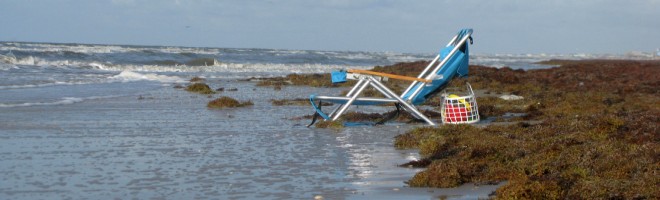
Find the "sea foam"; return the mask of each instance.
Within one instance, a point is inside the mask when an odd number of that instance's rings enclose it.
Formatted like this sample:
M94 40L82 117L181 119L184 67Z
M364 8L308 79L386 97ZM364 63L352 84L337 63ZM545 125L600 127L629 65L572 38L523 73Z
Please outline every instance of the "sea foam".
M179 77L173 76L160 75L152 73L147 74L143 74L126 70L120 73L120 74L110 77L110 79L117 80L122 81L120 82L141 81L154 81L166 83L181 82L185 82L185 80Z
M65 97L61 99L56 101L50 102L34 102L14 103L0 103L0 108L22 107L35 106L43 106L62 105L71 104L81 102L88 98Z

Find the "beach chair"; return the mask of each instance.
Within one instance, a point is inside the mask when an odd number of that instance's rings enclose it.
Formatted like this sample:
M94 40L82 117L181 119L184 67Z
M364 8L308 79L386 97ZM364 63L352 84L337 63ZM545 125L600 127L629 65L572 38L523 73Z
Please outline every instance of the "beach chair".
M321 117L325 120L335 121L341 117L351 105L376 105L390 103L394 103L398 111L402 109L409 113L415 118L423 121L430 125L437 125L433 121L418 110L415 106L424 102L434 94L444 89L451 79L457 76L462 77L468 75L468 66L469 54L467 41L472 42L472 29L463 29L456 34L451 40L426 67L417 77L413 77L363 70L351 69L338 72L332 72L332 76L333 82L341 82L347 79L354 79L358 81L349 91L345 96L326 96L310 95L310 101L315 112L312 122L308 126L314 124L317 118ZM402 94L398 95L382 83L385 79L395 79L408 81L412 82ZM371 97L362 97L361 94L369 85L385 96L385 98ZM338 105L330 114L326 114L321 109L322 102L331 102Z

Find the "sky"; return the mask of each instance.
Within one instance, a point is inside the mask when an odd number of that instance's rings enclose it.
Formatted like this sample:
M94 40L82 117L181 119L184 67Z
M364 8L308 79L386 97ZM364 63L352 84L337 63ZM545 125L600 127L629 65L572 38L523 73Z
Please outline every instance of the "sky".
M474 53L532 53L565 54L569 53L622 54L633 51L651 52L660 47L660 0L548 0L540 1L518 0L0 0L0 41L146 45L234 48L256 48L308 50L364 51L412 53L431 53L445 45L456 32L463 28L474 28L474 44L471 49Z

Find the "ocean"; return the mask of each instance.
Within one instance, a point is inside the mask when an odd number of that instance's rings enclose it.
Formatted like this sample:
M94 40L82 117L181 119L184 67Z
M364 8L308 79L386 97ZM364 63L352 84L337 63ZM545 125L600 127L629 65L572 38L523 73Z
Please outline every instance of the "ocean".
M351 127L340 130L306 128L308 121L295 118L314 113L310 106L272 106L269 100L280 99L306 98L311 94L338 94L341 89L289 86L279 90L267 87L257 87L255 82L243 80L252 77L276 77L294 73L327 73L334 69L351 68L366 69L398 63L432 59L435 54L301 50L216 48L154 46L66 44L15 42L0 42L0 199L314 199L433 199L441 196L462 199L485 197L498 185L466 186L448 189L410 188L404 183L420 169L396 167L400 164L420 158L415 150L395 150L392 138L410 129L413 125L391 123L384 126L368 127ZM551 67L533 64L538 61L554 59L612 58L608 55L572 54L473 54L470 60L472 64L528 70ZM212 88L234 88L238 91L225 91L209 96L190 93L173 86L187 84L192 77L204 77ZM206 103L218 96L227 96L243 101L251 100L255 106L231 109L207 109Z

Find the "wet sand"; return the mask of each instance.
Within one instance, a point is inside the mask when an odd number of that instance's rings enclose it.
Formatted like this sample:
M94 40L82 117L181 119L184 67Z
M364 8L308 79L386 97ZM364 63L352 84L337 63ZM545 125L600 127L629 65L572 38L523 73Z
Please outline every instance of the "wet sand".
M269 99L304 98L310 94L338 94L341 88L286 87L279 91L263 87L255 87L254 83L230 80L208 80L212 88L238 88L235 92L220 92L212 97L227 96L243 101L250 100L255 104L249 107L226 109L208 109L205 104L213 98L166 86L121 97L97 99L67 105L0 108L0 199L148 199L155 198L178 199L309 199L320 196L329 199L433 199L439 197L468 198L485 197L497 187L493 185L475 186L471 185L450 189L408 188L404 182L421 169L396 167L420 156L413 150L396 150L393 146L394 137L416 126L392 123L376 127L349 127L341 130L306 128L307 120L290 120L313 112L309 106L272 106Z

